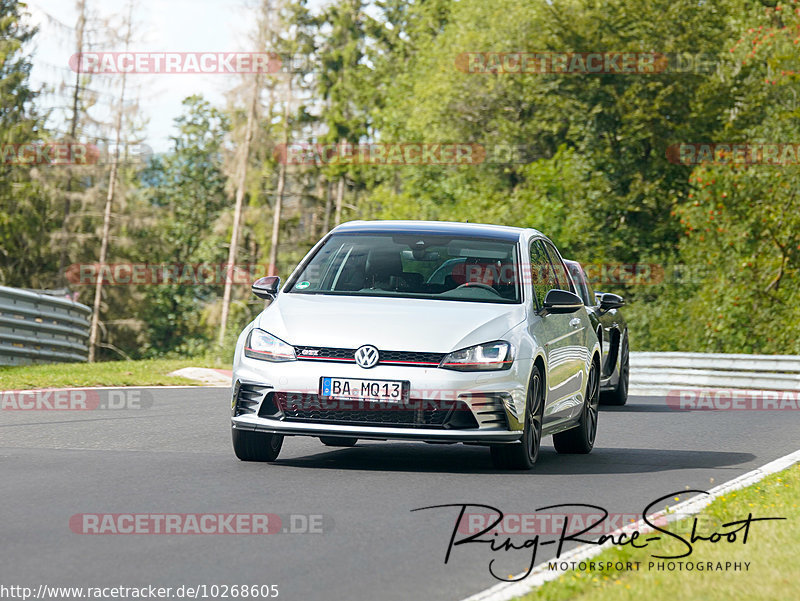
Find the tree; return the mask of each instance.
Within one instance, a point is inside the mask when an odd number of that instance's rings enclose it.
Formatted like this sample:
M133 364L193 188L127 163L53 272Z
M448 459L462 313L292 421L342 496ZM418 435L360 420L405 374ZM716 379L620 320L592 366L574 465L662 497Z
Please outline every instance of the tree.
M32 167L18 164L14 160L15 150L25 143L40 143L43 121L34 104L39 93L31 87L29 80L32 65L26 47L37 33L36 29L26 26L23 20L24 5L16 0L0 0L0 147L4 150L0 164L0 283L4 285L31 287L39 286L48 287L57 263L56 255L46 242L49 232L58 224L51 198L42 192L40 185L31 177Z
M99 344L99 318L104 279L102 273L107 261L111 224L111 211L116 189L120 158L120 147L123 140L123 120L125 112L127 72L123 71L121 77L117 104L115 112L114 137L114 145L108 179L108 186L104 210L98 268L99 275L96 279L90 330L88 362L95 361L97 348ZM127 17L122 25L125 29L122 40L126 53L132 40L132 31L133 5L131 1L128 6Z
M318 92L324 104L322 121L327 130L320 140L323 144L358 144L369 132L369 110L365 93L368 68L365 64L367 40L366 30L370 19L365 13L363 0L337 0L325 9L321 26L325 39L319 50L320 72L318 78ZM334 225L338 225L342 219L345 185L348 170L347 166L332 164L324 171L328 180L336 182Z
M229 128L228 117L201 96L194 95L183 100L184 114L174 120L179 133L172 137L172 150L162 157L156 157L142 175L142 200L153 217L153 225L136 232L137 248L148 249L137 260L144 262L174 266L182 273L185 265L192 269L198 264L220 265L225 260L220 251L224 236L215 225L227 204L226 179L223 168L223 144ZM219 280L206 285L164 284L147 287L144 292L139 313L146 331L141 351L148 357L176 351L185 355L197 353L214 338L204 325L204 310L222 290Z
M264 73L257 71L249 76L247 85L249 89L247 99L247 117L244 130L242 147L238 150L235 171L235 198L232 229L227 264L218 337L218 345L223 346L227 330L232 291L232 278L238 250L243 205L252 143L258 117L258 110L264 78ZM260 52L266 51L269 34L272 27L272 14L274 9L270 0L262 0L259 9L256 28L255 40L256 46Z
M674 303L679 294L692 300L685 304L686 319L703 326L676 336L659 328L655 333L672 344L719 352L799 353L800 346L794 333L800 322L795 291L800 283L800 192L797 182L800 171L800 159L793 144L800 134L796 119L800 114L797 99L800 87L795 66L800 58L796 34L800 21L797 12L784 10L779 3L763 12L754 10L744 14L741 37L729 46L736 63L729 68L738 72L740 84L736 107L716 141L748 148L745 155L723 150L705 155L704 161L692 167L690 196L675 210L682 226L679 261L687 266L690 277L683 290L667 290L660 303Z

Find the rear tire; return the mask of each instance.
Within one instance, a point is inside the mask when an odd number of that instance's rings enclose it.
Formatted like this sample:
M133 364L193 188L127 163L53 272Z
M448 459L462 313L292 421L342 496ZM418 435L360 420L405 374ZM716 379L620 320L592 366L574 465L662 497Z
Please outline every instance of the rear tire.
M493 463L496 469L509 470L530 470L538 458L541 442L543 414L544 410L544 385L541 371L538 365L534 367L529 386L522 442L491 446L491 454Z
M283 435L236 429L232 429L232 439L235 455L243 461L272 462L276 460L282 447L283 439Z
M577 427L555 434L553 440L556 451L561 454L586 454L592 451L596 436L598 416L600 371L598 361L593 361L587 384L586 398L581 416Z
M626 333L620 345L620 357L619 378L616 387L612 390L601 393L601 404L612 406L624 406L627 402L629 383L630 363L628 338Z
M345 437L333 437L323 436L318 438L324 445L334 447L351 447L355 446L358 440L357 438Z

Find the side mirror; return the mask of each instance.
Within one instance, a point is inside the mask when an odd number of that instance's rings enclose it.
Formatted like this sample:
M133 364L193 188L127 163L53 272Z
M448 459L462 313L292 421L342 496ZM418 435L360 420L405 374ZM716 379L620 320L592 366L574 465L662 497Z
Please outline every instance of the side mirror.
M543 308L546 313L561 314L572 313L578 310L584 306L582 299L574 293L568 291L557 289L551 289L546 295Z
M280 277L276 276L266 276L258 279L252 284L251 291L258 297L265 300L274 300L274 299L278 292L280 284Z
M625 305L625 301L624 298L616 294L610 293L603 293L600 297L600 308L605 311L613 309L617 309Z

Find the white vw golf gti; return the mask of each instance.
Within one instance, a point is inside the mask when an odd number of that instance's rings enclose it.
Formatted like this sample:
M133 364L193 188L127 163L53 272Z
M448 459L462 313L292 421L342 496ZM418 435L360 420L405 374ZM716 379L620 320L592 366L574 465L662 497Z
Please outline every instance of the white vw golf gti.
M331 446L354 446L359 439L465 443L489 446L496 468L529 469L537 459L542 435L552 435L558 453L589 453L594 445L598 421L600 346L582 301L575 293L562 258L552 242L537 230L465 223L397 221L348 222L335 228L308 253L279 292L279 277L265 277L253 283L253 293L272 302L239 336L234 357L232 412L233 448L239 460L276 461L286 436L312 436Z

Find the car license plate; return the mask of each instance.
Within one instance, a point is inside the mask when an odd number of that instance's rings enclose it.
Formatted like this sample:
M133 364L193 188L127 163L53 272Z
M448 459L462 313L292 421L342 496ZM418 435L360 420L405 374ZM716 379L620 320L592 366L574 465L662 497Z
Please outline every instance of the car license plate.
M373 401L401 403L407 401L410 383L406 381L398 381L363 379L322 377L320 384L320 396L324 398L331 397Z

